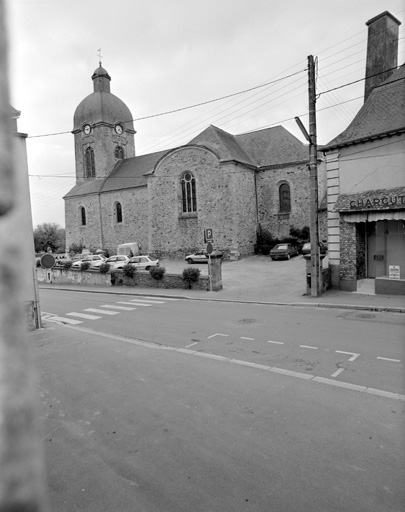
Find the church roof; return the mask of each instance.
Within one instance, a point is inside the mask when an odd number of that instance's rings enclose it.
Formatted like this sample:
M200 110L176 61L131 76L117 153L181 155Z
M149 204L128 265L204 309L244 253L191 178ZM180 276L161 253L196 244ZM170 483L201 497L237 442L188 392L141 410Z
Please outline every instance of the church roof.
M244 150L239 144L235 136L227 132L212 125L211 125L189 142L188 145L194 144L203 145L213 150L221 160L233 160L251 165L255 165L254 163Z
M274 127L242 134L236 135L236 139L240 145L257 165L262 167L285 164L296 162L307 161L309 157L309 152L308 147L282 126Z
M396 132L405 130L405 64L399 68L385 81L373 89L366 101L347 129L326 145L322 150L327 150L392 134Z

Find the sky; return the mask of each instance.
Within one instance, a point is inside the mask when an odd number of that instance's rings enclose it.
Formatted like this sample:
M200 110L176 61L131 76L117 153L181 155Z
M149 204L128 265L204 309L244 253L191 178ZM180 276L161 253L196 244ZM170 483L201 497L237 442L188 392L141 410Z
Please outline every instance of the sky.
M5 0L8 20L10 102L21 114L18 124L19 131L28 134L27 149L33 226L48 222L65 225L63 196L75 185L75 164L73 130L73 114L80 101L94 91L91 77L100 60L111 77L111 92L125 102L134 117L136 154L140 155L184 145L211 124L235 134L281 125L305 143L294 118L298 115L308 130L308 56L313 55L317 64L317 127L318 145L326 144L346 128L363 104L367 32L366 21L387 10L400 20L398 65L405 63L405 0L192 0Z

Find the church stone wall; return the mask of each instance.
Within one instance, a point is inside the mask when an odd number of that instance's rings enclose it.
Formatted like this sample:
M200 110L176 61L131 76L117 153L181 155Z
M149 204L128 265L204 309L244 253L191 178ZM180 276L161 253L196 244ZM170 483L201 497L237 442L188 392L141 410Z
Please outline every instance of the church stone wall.
M223 252L227 258L232 251L240 251L239 245L243 243L243 254L248 250L249 242L248 225L243 224L242 219L246 211L251 215L251 208L245 209L245 200L251 196L253 188L251 175L250 179L249 192L244 191L246 178L234 164L221 165L217 157L208 148L198 147L178 148L166 156L157 166L154 174L148 178L149 222L149 244L151 252L168 257L183 257L188 253L204 248L204 229L211 228L214 234L214 248ZM196 180L197 212L186 214L182 213L181 188L181 175L187 171L191 172ZM242 237L238 232L242 228Z
M99 199L97 194L85 196L69 198L65 200L65 213L66 235L66 248L68 249L74 243L83 245L87 248L93 247L97 248L101 248L101 227L100 220ZM81 218L80 207L84 207L86 211L86 225L81 226Z
M144 253L148 252L148 217L147 190L146 186L137 188L127 189L102 194L101 198L103 225L103 230L104 248L108 249L111 254L116 254L118 244L124 243L137 242ZM120 202L122 209L122 223L117 223L115 212L115 206L117 202Z
M259 172L257 178L258 202L259 220L261 227L267 230L276 238L283 238L289 236L290 226L301 229L305 226L310 226L309 177L309 171L305 163L298 165L284 166ZM279 188L282 183L287 183L290 187L291 209L289 213L280 212L279 195Z

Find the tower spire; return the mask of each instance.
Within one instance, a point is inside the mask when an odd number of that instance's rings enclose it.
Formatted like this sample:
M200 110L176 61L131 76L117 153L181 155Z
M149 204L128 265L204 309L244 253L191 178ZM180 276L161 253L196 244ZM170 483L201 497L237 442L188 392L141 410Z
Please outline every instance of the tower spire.
M102 67L102 60L101 49L100 47L97 51L97 55L99 59L99 66Z

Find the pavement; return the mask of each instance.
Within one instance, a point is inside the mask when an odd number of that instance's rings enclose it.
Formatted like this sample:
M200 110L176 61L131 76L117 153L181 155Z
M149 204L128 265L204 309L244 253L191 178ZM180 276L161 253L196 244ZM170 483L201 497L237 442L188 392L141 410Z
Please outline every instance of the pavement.
M306 261L300 256L288 261L273 261L267 256L250 256L237 261L225 261L222 266L222 277L223 289L217 292L182 289L145 288L121 286L108 287L69 285L56 285L52 283L40 283L38 288L78 291L87 291L120 295L150 296L171 297L196 300L223 301L267 304L271 305L296 306L384 311L405 313L405 296L387 295L377 295L370 293L347 292L338 290L328 290L320 296L314 297L306 294ZM188 266L184 261L174 260L162 260L160 265L165 267L167 272L180 273ZM201 269L201 275L208 275L208 264L194 264L193 266Z

